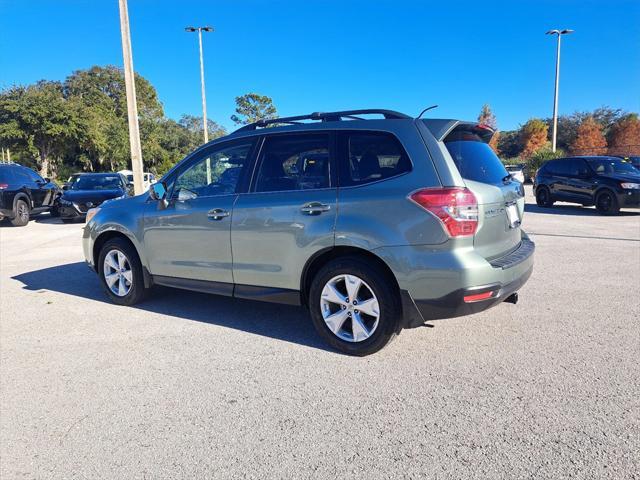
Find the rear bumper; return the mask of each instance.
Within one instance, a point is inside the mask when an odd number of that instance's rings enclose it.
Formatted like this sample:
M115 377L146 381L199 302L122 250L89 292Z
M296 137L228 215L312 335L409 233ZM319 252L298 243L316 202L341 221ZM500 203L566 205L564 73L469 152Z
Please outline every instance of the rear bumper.
M493 284L460 289L455 291L448 295L437 299L419 300L415 300L416 307L425 321L457 317L477 313L483 311L503 302L512 294L516 292L527 282L533 271L532 265L529 269L516 279L510 282L505 284L498 282ZM487 299L468 303L463 299L471 295L482 294L490 291L493 295Z
M516 249L504 256L488 261L476 253L472 246L447 250L413 246L384 248L376 251L391 268L395 275L401 290L403 310L406 327L418 326L425 321L457 317L483 311L502 302L522 287L531 276L533 269L535 244L522 232L522 238ZM477 298L465 298L473 295Z

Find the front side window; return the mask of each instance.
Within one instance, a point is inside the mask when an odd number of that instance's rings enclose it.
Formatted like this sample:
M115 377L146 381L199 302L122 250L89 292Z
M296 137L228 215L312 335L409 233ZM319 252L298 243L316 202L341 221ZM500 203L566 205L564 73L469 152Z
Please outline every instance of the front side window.
M340 183L343 186L359 185L389 178L411 171L412 166L408 156L397 138L391 134L382 132L351 132L346 135L348 160L341 172Z
M39 174L32 170L27 168L24 168L24 173L26 173L33 182L38 183L44 183L44 180Z
M208 153L179 175L174 183L172 197L182 201L196 198L230 194L235 193L241 173L248 162L253 142L248 142L223 147Z
M255 184L255 192L267 192L317 189L330 187L330 165L329 134L318 134L308 135L288 135L268 137L265 141L259 160L259 167Z
M610 157L604 157L598 158L589 159L588 161L592 169L599 174L630 174L637 175L638 171L634 166L618 158Z

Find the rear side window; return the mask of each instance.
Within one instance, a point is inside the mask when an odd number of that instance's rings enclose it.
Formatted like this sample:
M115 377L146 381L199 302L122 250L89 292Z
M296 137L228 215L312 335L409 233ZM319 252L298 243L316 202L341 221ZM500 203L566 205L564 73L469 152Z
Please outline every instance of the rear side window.
M456 129L445 138L445 144L453 160L461 175L464 179L491 184L499 184L509 175L502 163L487 143L483 141L479 134L477 134L471 129L460 130Z
M14 169L10 167L4 167L0 168L0 183L4 183L7 184L15 182Z
M548 163L546 171L553 175L563 176L567 176L571 174L571 161L568 159L562 159L556 160Z
M328 134L314 134L310 135L286 135L267 137L261 152L259 160L259 169L256 179L255 192L264 192L304 190L326 188L330 187L330 143Z
M342 134L342 148L346 148L348 161L340 163L340 186L350 186L364 184L393 177L410 171L412 167L409 157L397 138L391 134L383 132L350 132Z

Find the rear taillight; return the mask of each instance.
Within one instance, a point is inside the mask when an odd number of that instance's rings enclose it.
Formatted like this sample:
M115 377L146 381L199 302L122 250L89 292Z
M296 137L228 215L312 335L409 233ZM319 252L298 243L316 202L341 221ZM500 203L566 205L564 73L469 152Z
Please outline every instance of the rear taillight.
M5 183L0 183L0 190L3 190L9 187L9 185Z
M443 224L448 234L452 237L470 236L475 234L478 222L478 206L477 201L473 193L466 188L458 187L450 187L446 188L428 188L419 190L411 194L409 198L418 205L436 216Z

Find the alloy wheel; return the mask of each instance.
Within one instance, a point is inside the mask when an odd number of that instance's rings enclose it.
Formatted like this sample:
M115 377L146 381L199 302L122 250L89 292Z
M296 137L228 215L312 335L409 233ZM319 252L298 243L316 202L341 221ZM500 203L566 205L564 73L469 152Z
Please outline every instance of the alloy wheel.
M124 253L116 249L109 251L105 257L103 267L103 275L107 285L112 293L120 297L126 296L131 290L133 281L131 264Z
M24 202L20 202L18 206L18 213L17 211L19 218L23 221L27 221L29 216L28 208Z
M339 338L349 342L361 342L367 340L374 333L378 326L380 315L380 309L378 299L369 285L356 275L342 274L331 278L325 285L322 291L320 301L321 312L325 323L331 332Z

